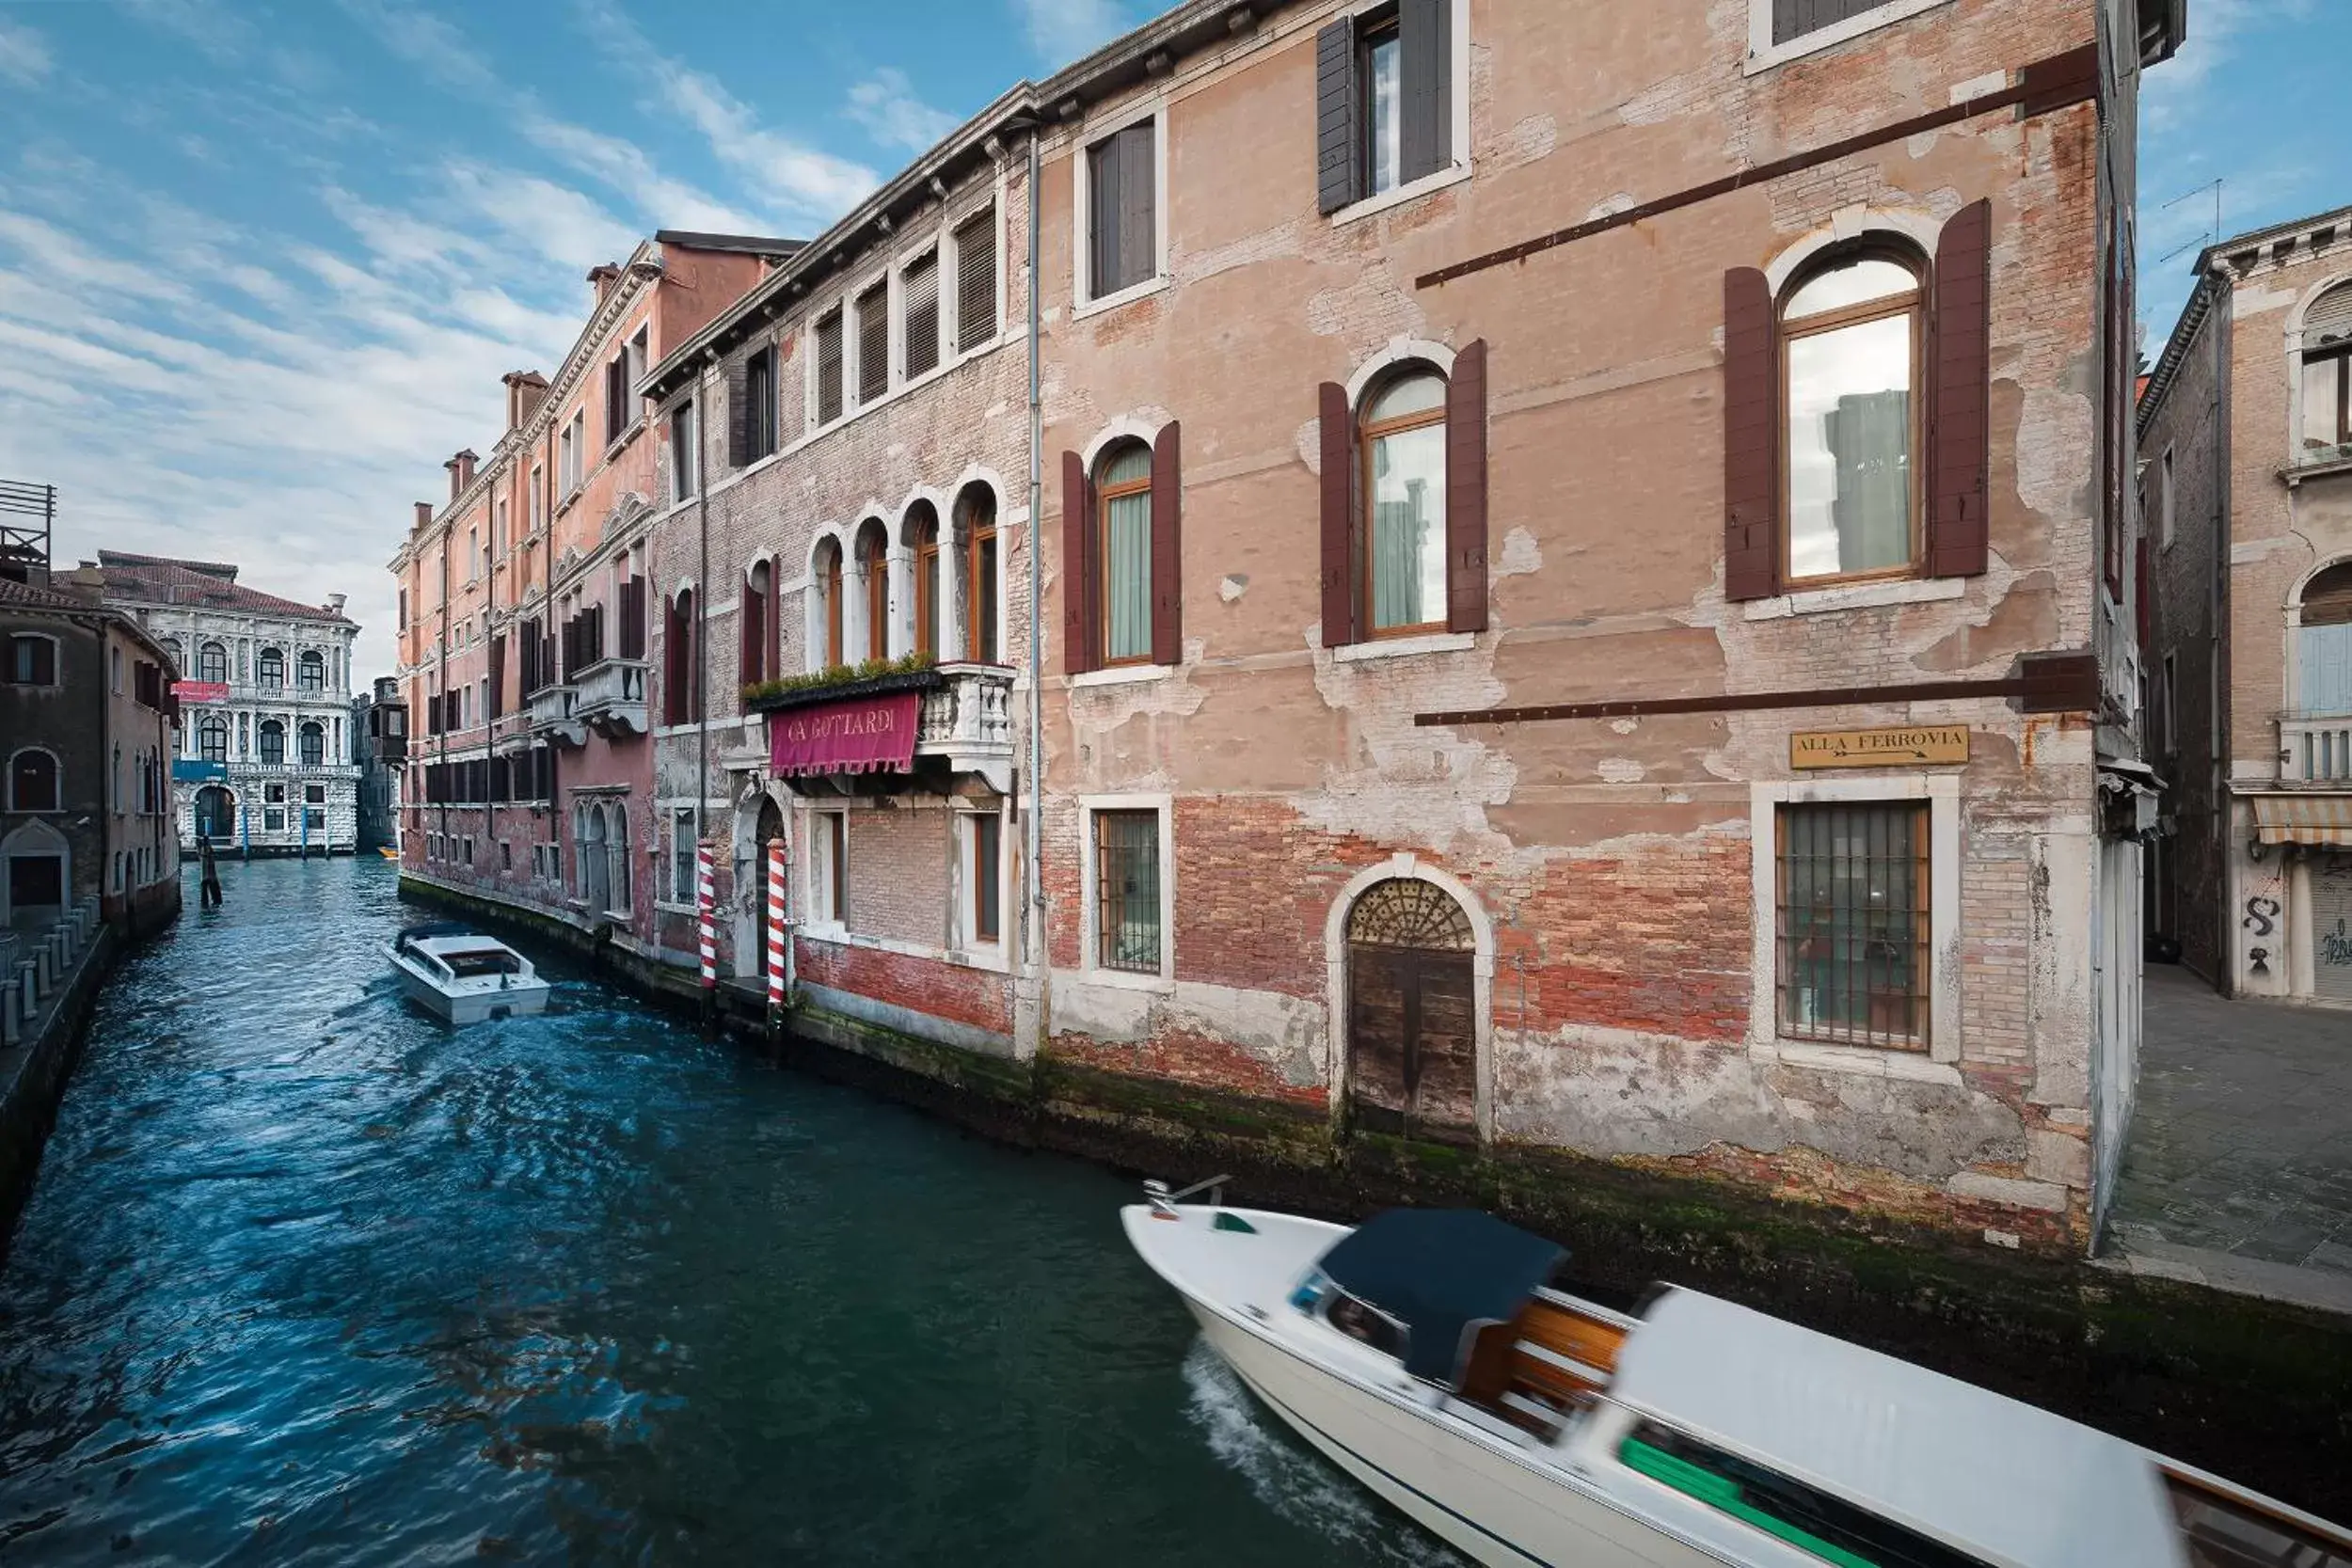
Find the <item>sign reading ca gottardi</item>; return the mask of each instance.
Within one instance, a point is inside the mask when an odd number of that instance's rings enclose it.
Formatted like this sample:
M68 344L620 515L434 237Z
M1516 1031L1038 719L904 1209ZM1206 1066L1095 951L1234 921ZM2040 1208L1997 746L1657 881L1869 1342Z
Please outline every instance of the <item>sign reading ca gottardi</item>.
M1792 733L1790 739L1790 766L1798 769L1964 764L1968 760L1970 733L1966 725L1932 725L1847 731Z

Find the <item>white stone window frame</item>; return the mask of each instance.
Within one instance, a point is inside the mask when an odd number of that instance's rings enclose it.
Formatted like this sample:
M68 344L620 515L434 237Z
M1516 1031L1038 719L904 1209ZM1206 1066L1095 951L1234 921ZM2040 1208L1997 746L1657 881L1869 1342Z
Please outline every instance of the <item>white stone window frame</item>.
M2282 328L2283 369L2287 381L2287 418L2282 434L2285 467L2293 469L2303 464L2300 437L2304 415L2302 395L2305 325L2310 310L2323 296L2340 286L2352 287L2352 270L2334 272L2305 289L2288 312Z
M834 918L832 894L837 878L845 886L849 879L851 852L849 827L850 807L845 804L801 804L802 825L801 841L808 847L805 855L800 858L803 918L798 930L801 936L840 943L848 941L850 933L846 922ZM842 817L840 864L829 863L834 841L830 828L818 819L831 816Z
M1072 255L1073 321L1086 319L1165 291L1171 283L1168 161L1168 99L1156 94L1087 124L1073 136L1071 161L1073 190ZM1152 275L1141 282L1102 296L1090 296L1088 288L1088 252L1091 225L1089 171L1091 150L1109 136L1148 120L1154 126L1154 262Z
M2306 712L2304 673L2301 667L2303 615L2304 603L2312 583L2327 571L2352 562L2352 552L2323 554L2313 564L2296 578L2289 590L2282 612L2282 671L2284 674L2285 711L2291 715ZM2280 779L2287 777L2288 761L2282 754L2276 767ZM2219 716L2217 706L2212 718L2217 728ZM2280 750L2283 752L2288 749L2282 744Z
M5 651L10 665L5 673L8 678L6 683L17 689L60 690L65 684L65 658L61 639L52 634L38 631L15 630L0 641L0 651ZM18 683L14 681L14 643L18 640L45 641L50 644L50 664L52 678L48 683Z
M1961 907L1960 774L1947 773L1753 782L1751 787L1753 936L1749 1045L1752 1055L1793 1066L1956 1085L1963 1043L1959 958ZM1790 805L1893 803L1925 801L1929 805L1930 865L1929 1021L1927 1052L1835 1044L1781 1036L1779 1029L1777 909L1780 808Z
M1085 982L1114 988L1172 993L1175 988L1175 862L1172 825L1172 795L1166 793L1081 795L1079 799L1081 882L1080 973ZM1099 858L1097 818L1104 813L1145 811L1157 813L1156 843L1159 877L1161 935L1159 966L1156 973L1104 967L1100 961Z
M1776 45L1772 39L1773 0L1749 0L1749 50L1742 66L1743 74L1754 75L1836 46L1946 5L1954 0L1889 0L1868 10Z
M1411 202L1422 197L1473 178L1474 163L1471 151L1470 0L1451 0L1451 37L1449 57L1449 160L1447 166L1383 193L1365 197L1330 214L1327 220L1332 228L1343 227ZM1347 8L1352 18L1382 8L1393 0L1361 0Z
M956 928L948 959L968 966L1009 974L1010 927L1018 907L1011 873L1013 857L1006 851L1014 842L1014 822L1006 799L952 800L949 804L955 857L954 888ZM985 817L999 823L997 867L998 934L986 940L977 935L977 885L971 873L976 852L977 822Z

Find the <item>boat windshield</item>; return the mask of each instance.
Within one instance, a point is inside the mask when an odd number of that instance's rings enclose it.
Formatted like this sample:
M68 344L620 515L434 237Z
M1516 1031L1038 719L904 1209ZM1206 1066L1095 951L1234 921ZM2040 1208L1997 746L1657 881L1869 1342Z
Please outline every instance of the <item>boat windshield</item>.
M519 974L522 966L519 958L512 953L497 949L477 949L437 956L454 978L464 979L497 974Z
M1406 1332L1392 1319L1343 1291L1333 1291L1326 1318L1334 1328L1385 1354L1402 1359L1407 1343Z

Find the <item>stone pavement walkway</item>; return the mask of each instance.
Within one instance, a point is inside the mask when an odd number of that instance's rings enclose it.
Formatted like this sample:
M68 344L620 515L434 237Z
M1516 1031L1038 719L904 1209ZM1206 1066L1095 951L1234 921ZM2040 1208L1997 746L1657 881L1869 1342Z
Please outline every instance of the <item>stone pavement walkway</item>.
M2149 964L2145 973L2144 1029L2138 1101L2110 1214L2103 1261L2127 1269L2352 1313L2352 1011L2221 999L2196 975L2178 966Z

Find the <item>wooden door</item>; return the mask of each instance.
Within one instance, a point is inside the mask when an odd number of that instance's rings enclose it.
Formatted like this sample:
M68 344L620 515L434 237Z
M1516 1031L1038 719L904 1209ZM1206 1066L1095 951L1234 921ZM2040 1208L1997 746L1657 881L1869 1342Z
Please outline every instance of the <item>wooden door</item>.
M1346 1098L1349 1119L1366 1130L1454 1140L1475 1139L1477 1088L1475 981L1470 927L1459 905L1440 889L1417 879L1396 879L1368 889L1350 914L1347 984Z

